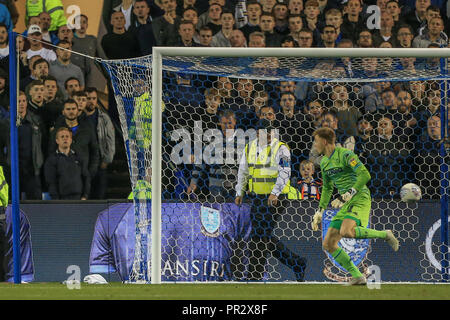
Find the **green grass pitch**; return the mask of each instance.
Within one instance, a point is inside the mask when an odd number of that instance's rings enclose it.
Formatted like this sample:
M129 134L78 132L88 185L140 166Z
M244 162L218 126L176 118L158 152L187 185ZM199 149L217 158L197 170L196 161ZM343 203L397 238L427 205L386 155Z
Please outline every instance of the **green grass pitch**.
M17 285L4 283L0 285L0 300L31 300L35 299L44 300L301 300L305 299L310 300L402 300L450 300L450 285L446 284L381 284L380 289L370 289L365 286L348 287L337 284L209 284L172 284L150 285L138 285L115 283L111 283L103 285L95 285L81 284L80 289L69 290L65 285L58 283L34 283Z

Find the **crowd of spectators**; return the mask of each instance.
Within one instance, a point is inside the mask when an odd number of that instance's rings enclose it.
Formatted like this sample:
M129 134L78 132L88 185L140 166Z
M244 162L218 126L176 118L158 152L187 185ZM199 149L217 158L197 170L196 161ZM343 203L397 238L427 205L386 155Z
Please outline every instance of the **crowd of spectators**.
M105 199L107 184L105 171L114 158L115 150L115 129L105 106L98 100L98 89L87 86L87 82L95 65L86 55L97 56L104 55L101 46L97 45L96 37L86 34L89 19L84 14L79 19L78 29L69 28L64 9L59 0L45 2L47 7L43 8L42 1L26 1L26 30L15 30L19 34L17 38L19 73L18 115L19 165L21 200L62 199L78 200L93 199ZM0 114L1 164L8 173L10 168L9 119L9 40L8 31L12 30L9 25L9 19L17 23L17 10L9 10L11 18L5 19L0 18ZM14 0L1 2L0 6L17 8ZM85 56L77 54L73 51L82 52Z
M280 140L288 144L291 152L292 168L291 184L297 186L305 198L320 198L320 158L312 147L313 143L312 134L316 129L323 126L331 128L335 131L338 145L354 151L367 166L372 176L369 187L376 198L397 198L400 187L408 181L413 181L424 187L424 198L440 198L440 163L447 160L439 155L442 142L440 116L441 93L439 82L433 81L397 83L398 88L394 89L389 81L370 83L327 83L309 88L308 99L300 100L297 95L298 84L293 81L274 82L257 80L220 78L212 83L210 88L206 89L203 98L191 88L182 95L168 95L163 118L163 124L167 139L163 149L169 157L174 143L169 139L171 131L180 127L195 128L200 120L202 130L217 129L222 131L224 142L228 139L226 129L240 129L244 132L255 128L259 119L268 119L278 131ZM232 165L206 165L190 167L184 164L178 168L187 183L174 178L168 179L170 173L165 173L165 186L189 184L188 193L196 190L201 194L211 194L212 185L224 185L214 180L234 181L223 174L218 176L218 168L238 169ZM371 112L366 110L366 103L379 91L381 103ZM418 85L422 86L424 91L421 103L414 107L413 88ZM199 177L202 171L205 178L203 191L198 191ZM166 192L177 194L177 190L168 188ZM172 92L170 84L163 87ZM237 154L242 149L235 144ZM193 84L199 79L191 78ZM224 144L223 149L230 147ZM305 181L309 183L306 188Z
M441 0L200 0L104 0L101 20L107 31L100 39L88 34L89 13L82 14L72 30L57 0L51 1L54 8L38 9L39 0L27 0L26 30L16 30L24 36L18 36L20 80L19 111L21 122L19 128L21 184L25 199L41 199L43 193L52 198L64 198L65 191L59 190L49 167L59 165L70 168L77 164L77 190L70 190L68 198L101 199L105 197L107 185L106 174L108 166L114 159L114 134L120 126L111 84L108 80L109 100L103 105L98 98L97 89L87 86L95 68L102 68L85 56L113 59L126 59L150 54L153 46L206 47L240 47L391 48L440 48L448 46L450 27L447 10L447 1ZM416 81L337 83L252 80L205 76L174 77L165 82L164 136L181 125L193 126L195 120L200 120L206 129L250 129L261 118L272 120L291 150L294 184L311 198L318 198L320 185L319 158L312 149L312 132L321 125L335 129L339 144L353 150L367 165L372 175L370 188L376 197L392 197L398 194L399 187L408 180L424 186L425 197L439 197L439 176L436 172L440 159L438 155L441 144L441 86L437 81ZM12 30L18 18L14 0L2 0L0 4L0 130L1 164L8 168L8 126L9 106L8 83L8 31ZM166 161L165 175L168 197L172 197L179 185L181 192L194 193L202 189L202 168L188 165L176 169ZM399 59L400 69L434 70L440 67L440 60ZM388 63L386 59L368 58L361 61L362 70L368 78ZM343 59L335 70L349 74L352 61ZM380 15L378 28L374 23L373 5L378 7ZM314 189L305 188L305 182L314 182ZM71 140L69 150L64 146ZM165 154L170 155L170 145Z

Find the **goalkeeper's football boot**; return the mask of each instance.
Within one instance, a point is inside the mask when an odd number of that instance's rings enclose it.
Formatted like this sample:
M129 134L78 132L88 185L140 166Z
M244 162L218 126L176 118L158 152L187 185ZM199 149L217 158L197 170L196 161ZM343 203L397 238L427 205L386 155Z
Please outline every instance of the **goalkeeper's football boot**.
M366 285L367 283L366 277L365 276L361 276L359 277L352 277L350 281L347 283L346 284L347 286L360 285Z
M386 230L386 236L385 241L391 246L394 251L398 251L399 247L399 242L397 238L396 238L391 230Z

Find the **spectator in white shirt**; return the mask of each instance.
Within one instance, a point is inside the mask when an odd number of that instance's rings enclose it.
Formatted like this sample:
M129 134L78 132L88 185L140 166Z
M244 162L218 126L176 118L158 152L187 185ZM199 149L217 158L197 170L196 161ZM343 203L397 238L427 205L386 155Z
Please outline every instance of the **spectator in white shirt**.
M37 25L31 25L28 29L28 35L30 44L30 48L27 52L27 58L29 59L35 55L39 55L43 58L50 62L56 60L56 55L54 51L47 49L43 47L42 38L42 33L41 28Z
M133 0L122 0L122 3L118 6L114 8L114 11L120 11L124 14L125 18L125 30L128 30L133 23L136 19L136 17L133 12L133 8L135 1Z

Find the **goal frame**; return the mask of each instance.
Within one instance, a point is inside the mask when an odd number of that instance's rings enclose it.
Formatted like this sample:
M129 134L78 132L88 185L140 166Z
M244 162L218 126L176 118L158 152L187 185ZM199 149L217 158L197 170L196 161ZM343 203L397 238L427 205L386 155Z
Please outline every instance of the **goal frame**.
M334 58L347 57L354 58L377 57L395 57L438 58L450 58L450 48L431 49L425 48L307 48L238 48L204 47L187 48L181 47L153 47L152 56L152 144L151 148L152 154L152 182L151 229L152 234L151 241L151 284L161 284L161 211L162 197L161 199L162 129L162 65L163 57L184 56L241 57L295 57L318 58ZM448 265L449 258L448 223L441 223L441 245L443 281L447 282L449 278ZM444 192L441 198L441 221L448 222L448 195ZM442 137L446 137L445 129L448 125L444 109L441 108L444 124L441 128ZM441 166L441 172L448 172L448 166L444 162ZM445 150L442 145L440 156L445 155ZM442 179L440 188L444 188L444 184ZM442 93L440 98L445 98Z

